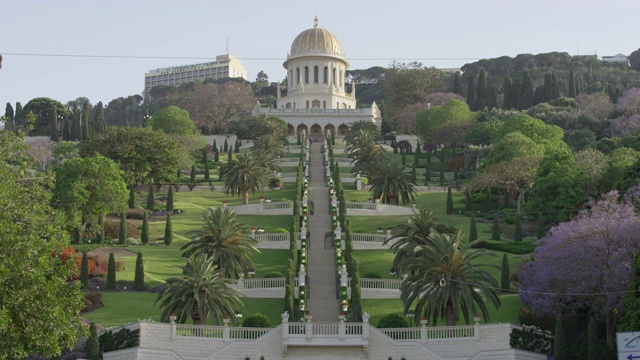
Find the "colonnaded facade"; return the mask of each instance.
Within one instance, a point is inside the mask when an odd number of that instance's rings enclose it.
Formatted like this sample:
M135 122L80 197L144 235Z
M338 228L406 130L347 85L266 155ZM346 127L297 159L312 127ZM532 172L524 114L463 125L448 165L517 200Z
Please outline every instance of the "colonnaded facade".
M342 136L346 135L350 125L358 121L374 122L379 128L381 121L381 114L375 102L368 108L357 108L355 96L355 84L351 83L351 89L348 93L345 84L345 73L349 66L340 42L336 36L328 30L320 28L316 16L313 28L302 31L294 40L286 61L282 64L287 71L288 82L286 95L282 97L279 89L276 108L262 108L258 102L253 110L253 116L262 113L279 117L286 121L290 135L294 136L303 130L312 137L317 138L330 132Z

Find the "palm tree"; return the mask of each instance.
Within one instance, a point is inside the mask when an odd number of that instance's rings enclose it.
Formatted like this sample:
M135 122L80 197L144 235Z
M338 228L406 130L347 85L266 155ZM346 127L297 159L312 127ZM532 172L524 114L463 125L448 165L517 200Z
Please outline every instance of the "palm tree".
M203 218L205 224L202 230L189 233L195 235L192 241L184 245L180 250L185 250L183 256L187 257L193 255L205 254L216 267L221 270L225 277L229 278L254 267L251 258L251 253L257 250L257 240L250 236L248 226L244 223L238 221L235 213L230 208L211 208L204 213Z
M489 272L483 269L489 267L499 268L497 266L479 262L479 258L485 255L496 256L481 249L470 251L471 243L463 243L463 238L460 231L453 235L439 233L434 231L429 236L429 243L419 246L415 249L416 257L408 259L403 262L402 267L412 274L401 283L401 299L407 312L415 304L415 312L430 319L435 326L439 318L446 319L446 326L454 326L461 313L468 325L470 316L480 312L485 321L489 321L489 314L485 301L491 302L496 309L500 306L500 300L495 291L498 287L498 282Z
M179 323L185 323L189 315L192 319L195 325L202 325L210 316L215 324L220 324L223 318L235 319L235 311L241 307L242 303L239 298L241 294L230 286L232 279L225 278L223 274L205 254L189 256L183 270L182 277L169 278L156 299L156 303L160 302L160 307L162 311L161 320L166 322L172 314L176 316Z
M284 142L273 135L267 134L256 137L254 143L253 150L262 150L273 155L277 157L283 156L284 154L283 148Z
M369 179L370 191L375 198L381 198L383 203L395 205L398 205L400 197L403 205L407 204L410 200L414 200L416 191L415 186L416 185L410 173L405 173L406 166L401 164L396 164L386 163L381 168L379 174Z
M264 149L258 148L259 149L254 149L251 153L254 159L257 163L261 164L266 168L272 173L274 172L278 172L281 170L279 165L280 161L278 156Z
M429 237L433 232L452 234L458 233L458 229L447 225L438 223L438 219L434 215L432 209L421 208L418 213L411 217L407 224L401 224L393 228L390 238L384 241L384 245L391 243L390 250L396 254L393 263L393 267L399 273L403 273L406 271L401 266L405 260L416 257L416 248L427 245L430 242Z
M225 164L223 168L223 181L226 194L238 195L242 194L243 200L243 204L248 204L248 194L250 190L254 195L256 191L261 190L268 184L268 177L270 174L269 170L262 164L256 161L250 154L244 153L239 153L235 159Z

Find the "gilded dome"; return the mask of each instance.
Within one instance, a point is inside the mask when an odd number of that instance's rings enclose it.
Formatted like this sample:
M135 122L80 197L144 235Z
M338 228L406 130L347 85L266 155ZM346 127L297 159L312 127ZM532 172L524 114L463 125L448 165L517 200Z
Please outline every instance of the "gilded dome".
M314 54L329 55L341 57L344 57L341 44L336 36L329 31L318 27L318 19L317 16L314 20L314 27L301 32L293 41L289 57L296 57L299 55Z

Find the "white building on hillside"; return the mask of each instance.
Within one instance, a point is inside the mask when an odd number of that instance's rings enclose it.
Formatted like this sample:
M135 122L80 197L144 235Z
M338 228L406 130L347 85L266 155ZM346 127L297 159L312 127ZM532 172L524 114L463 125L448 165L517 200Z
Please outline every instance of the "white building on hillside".
M355 96L355 84L351 83L351 90L347 92L345 73L349 66L340 42L336 36L328 30L320 28L316 16L313 28L302 31L294 40L287 58L283 65L287 69L288 89L286 96L278 96L276 108L261 108L257 102L252 114L264 113L282 118L287 122L290 136L304 130L313 137L318 138L330 131L339 135L346 135L349 125L357 121L371 121L380 127L381 119L380 111L374 101L371 108L357 108Z

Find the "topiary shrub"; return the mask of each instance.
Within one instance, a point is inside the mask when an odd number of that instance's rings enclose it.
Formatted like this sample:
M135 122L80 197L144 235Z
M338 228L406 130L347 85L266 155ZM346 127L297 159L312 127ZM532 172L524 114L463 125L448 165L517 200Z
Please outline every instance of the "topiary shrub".
M271 325L267 316L260 313L254 313L243 320L242 325L244 327L260 327L262 328L271 327Z
M377 328L401 328L409 326L406 320L403 316L396 314L386 314L378 321Z
M264 278L283 278L284 276L283 274L277 271L273 271L265 275Z

